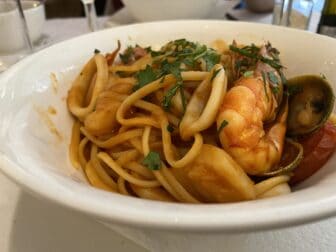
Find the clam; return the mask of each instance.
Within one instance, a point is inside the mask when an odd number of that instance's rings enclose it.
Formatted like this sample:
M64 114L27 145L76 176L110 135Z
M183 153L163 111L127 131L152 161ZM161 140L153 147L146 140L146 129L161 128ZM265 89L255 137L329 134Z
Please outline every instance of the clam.
M290 95L289 102L289 107L287 123L287 135L292 137L299 136L311 133L322 127L328 119L333 109L334 103L334 95L331 86L325 78L317 75L304 75L289 79L287 83L288 91Z
M300 163L303 157L303 148L301 144L295 141L295 138L314 132L324 125L324 124L328 119L333 109L334 103L334 95L331 86L325 78L317 75L304 75L289 79L287 82L287 90L289 94L287 126L287 135L291 138L286 138L284 152L279 165L272 170L262 174L258 175L259 176L269 177L284 174L290 174Z
M301 161L303 157L303 148L301 144L287 137L285 141L285 145L284 149L286 150L283 154L280 162L278 166L274 168L274 169L259 175L257 176L269 177L273 177L273 176L289 174L298 166Z

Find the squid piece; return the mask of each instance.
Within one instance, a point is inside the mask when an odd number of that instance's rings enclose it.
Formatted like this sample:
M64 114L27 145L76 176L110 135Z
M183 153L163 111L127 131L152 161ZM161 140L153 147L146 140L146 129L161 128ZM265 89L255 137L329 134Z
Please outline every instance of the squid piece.
M211 145L204 144L200 153L194 161L188 165L182 168L172 168L172 172L182 185L194 196L204 202L232 202L246 200L251 200L256 198L256 194L253 181L249 178L241 167L222 149Z
M131 92L133 85L130 83L121 83L112 86L108 89L101 92L97 99L95 109L85 117L84 123L85 127L92 135L99 136L111 133L115 130L120 126L116 119L116 115L117 111L121 104L123 99Z
M108 67L106 58L100 54L96 54L84 67L81 72L75 80L71 88L68 93L67 100L67 104L70 111L73 115L77 117L80 121L84 121L85 117L94 110L98 96L104 89L108 82ZM89 103L85 106L86 95L90 88L91 82L94 76L96 72L96 78Z
M226 92L227 84L227 80L224 68L220 64L216 64L212 70L210 75L200 84L194 92L187 106L185 114L180 124L180 134L182 139L186 140L190 139L193 135L199 132L208 128L215 122L218 110L222 102L224 96Z

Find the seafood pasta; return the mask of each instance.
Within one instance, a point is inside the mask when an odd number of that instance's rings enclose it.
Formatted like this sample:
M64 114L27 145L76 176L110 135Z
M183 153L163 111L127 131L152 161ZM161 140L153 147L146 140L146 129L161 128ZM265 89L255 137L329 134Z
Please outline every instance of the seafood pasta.
M90 184L104 190L147 199L176 202L197 203L231 202L257 199L290 193L290 186L307 178L324 165L336 147L336 132L331 115L334 101L333 91L324 76L306 75L287 80L284 74L279 51L269 43L258 45L239 45L234 41L229 46L222 41L215 41L213 48L183 39L167 42L160 50L153 50L149 47L131 46L120 53L120 43L115 51L104 55L97 50L74 81L67 97L67 105L74 118L74 122L70 147L70 158L74 167L81 168Z

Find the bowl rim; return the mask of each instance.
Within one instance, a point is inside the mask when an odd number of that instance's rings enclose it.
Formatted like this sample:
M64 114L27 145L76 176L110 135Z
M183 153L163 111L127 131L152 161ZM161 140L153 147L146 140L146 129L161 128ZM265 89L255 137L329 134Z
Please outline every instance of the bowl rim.
M95 199L88 197L78 197L78 194L74 193L69 190L62 194L58 193L60 189L65 190L59 187L44 183L38 178L26 172L14 161L10 159L0 151L0 170L8 177L29 191L44 198L70 208L90 215L107 222L153 229L196 232L216 232L220 231L233 232L260 230L290 226L311 222L334 215L336 211L336 195L325 198L321 198L317 199L312 202L306 202L294 205L288 205L276 209L272 212L261 209L253 213L253 217L239 218L240 216L233 212L225 216L221 213L215 214L212 212L237 204L243 205L247 203L210 204L196 206L200 210L197 215L188 216L188 210L192 211L195 207L194 205L178 203L166 203L127 197L120 195L95 189L90 187L90 192L108 195L113 199L130 204L125 207L118 204L103 204ZM219 23L225 25L233 25L238 23L234 21L212 20L180 20L178 21L165 21L142 23L116 27L96 32L83 35L55 44L36 53L26 58L14 65L8 70L0 76L0 85L4 83L22 67L27 65L46 51L59 47L71 41L81 40L99 33L108 33L112 31L122 30L126 28L140 28L147 25L159 24L176 25L199 22L201 24ZM239 22L241 24L252 27L271 27L280 31L300 33L309 33L284 27L276 27L265 24L258 24ZM321 39L326 40L332 40L332 38L310 33L313 36L317 36ZM146 212L145 209L151 207L157 211ZM211 210L213 215L209 216L205 210ZM187 213L181 213L181 209L187 210ZM147 205L142 209L137 207Z

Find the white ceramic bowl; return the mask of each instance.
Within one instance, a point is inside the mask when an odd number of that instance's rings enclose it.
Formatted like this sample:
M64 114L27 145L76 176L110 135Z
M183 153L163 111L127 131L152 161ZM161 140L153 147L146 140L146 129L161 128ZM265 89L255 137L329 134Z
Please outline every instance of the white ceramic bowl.
M147 21L166 20L179 19L204 18L215 8L217 0L140 0L122 0L129 12L139 21Z
M21 28L21 22L19 18L19 14L16 7L14 1L0 1L0 54L9 54L14 52L23 48L24 46L23 32ZM33 42L37 41L41 37L44 23L45 23L45 16L44 5L37 1L23 0L22 5L26 19L30 37Z
M336 40L331 38L288 28L240 22L210 21L168 21L124 26L85 35L50 47L24 59L0 76L0 167L2 171L19 184L35 194L91 216L155 251L163 244L160 251L184 251L192 245L192 251L215 251L226 246L221 239L221 234L229 232L245 232L289 226L313 221L335 215L336 208L336 154L319 172L296 188L295 192L288 195L263 200L226 204L196 205L158 202L133 198L106 192L90 187L71 166L68 157L68 147L71 130L71 118L66 109L65 98L71 82L84 64L92 55L95 48L105 51L113 51L119 39L124 47L128 44L159 45L173 39L184 38L205 43L221 38L227 41L237 40L242 43L270 41L279 49L288 76L310 73L324 73L334 86L336 82L335 66L336 62ZM57 109L57 114L48 116L62 136L61 140L51 133L45 122L45 112L50 105ZM58 92L53 91L49 76L52 71L58 79Z

